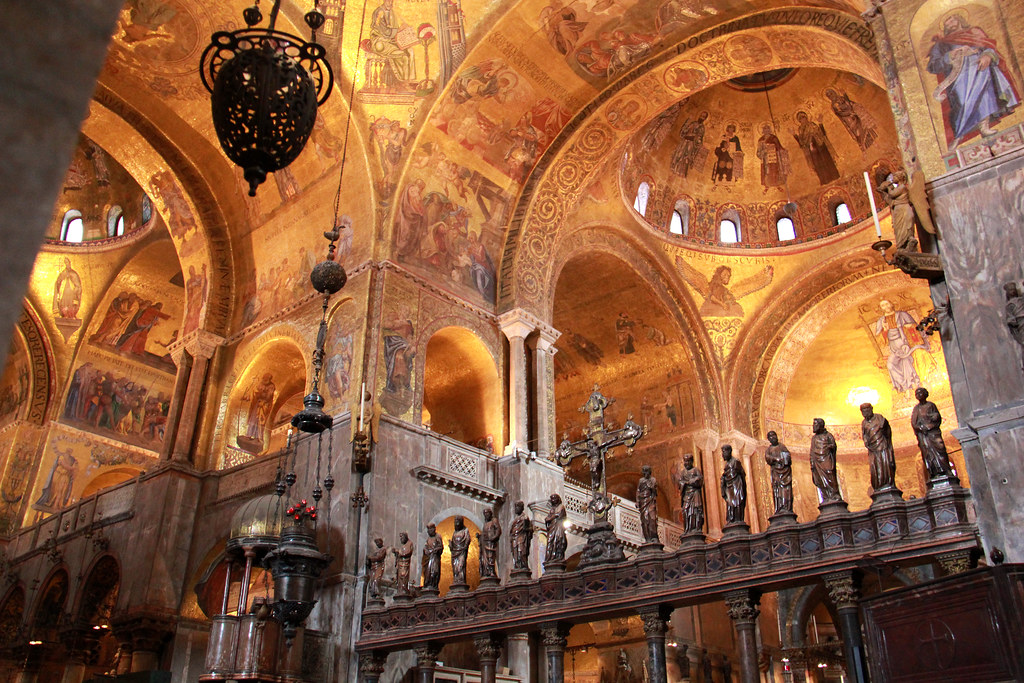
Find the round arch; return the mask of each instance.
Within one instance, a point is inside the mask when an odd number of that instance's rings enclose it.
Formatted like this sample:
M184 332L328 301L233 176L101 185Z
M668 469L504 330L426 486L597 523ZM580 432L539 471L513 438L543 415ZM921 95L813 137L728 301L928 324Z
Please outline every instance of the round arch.
M879 66L866 48L828 29L799 25L774 25L731 31L732 23L720 31L714 29L701 36L691 49L680 52L669 50L639 67L645 78L621 79L622 88L609 88L577 116L562 133L560 145L552 145L537 164L522 193L511 224L499 272L508 273L499 283L499 311L520 308L538 312L548 295L544 284L550 282L551 251L556 241L555 236L602 165L598 161L612 150L612 155L646 119L640 116L629 129L615 125L615 103L628 99L646 102L650 112L660 111L690 95L729 79L772 69L801 67L813 61L816 66L860 74L884 89L884 80ZM756 47L757 57L729 59L701 59L713 53L719 54L740 43ZM855 21L844 14L824 11L835 18L828 25ZM801 46L817 45L814 58ZM664 85L656 91L648 86L648 80Z

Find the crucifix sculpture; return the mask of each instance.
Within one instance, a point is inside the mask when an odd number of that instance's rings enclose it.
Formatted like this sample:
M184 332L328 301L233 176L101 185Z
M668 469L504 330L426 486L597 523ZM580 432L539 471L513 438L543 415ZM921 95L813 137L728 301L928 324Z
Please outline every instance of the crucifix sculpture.
M579 412L588 414L588 423L582 440L570 442L566 436L560 444L555 453L557 463L565 468L576 458L586 457L590 473L591 499L588 507L594 516L594 522L587 531L588 541L583 551L580 566L625 560L624 554L607 515L613 503L607 494L605 471L605 460L610 450L623 444L630 450L645 433L645 429L633 422L631 414L622 428L611 430L607 429L604 418L604 411L615 399L606 398L595 383L592 393L586 403L579 408Z

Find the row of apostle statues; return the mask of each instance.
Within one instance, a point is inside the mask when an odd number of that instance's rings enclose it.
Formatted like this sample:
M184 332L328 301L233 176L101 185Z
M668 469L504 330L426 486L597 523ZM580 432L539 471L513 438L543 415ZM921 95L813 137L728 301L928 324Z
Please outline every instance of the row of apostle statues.
M872 494L873 499L902 497L895 484L896 463L890 423L868 403L861 404L863 441L869 453ZM941 433L941 415L925 388L918 388L911 421L931 484L942 480L958 484ZM837 473L837 443L821 418L813 420L809 459L813 482L821 494L821 508L846 505L841 496ZM771 519L794 520L792 456L773 430L768 432L764 460L769 468L775 513ZM705 522L704 475L695 467L692 453L683 457L683 468L675 482L680 494L684 532L683 539L702 537ZM747 492L746 472L728 444L721 447L723 461L719 489L726 508L725 530L745 527ZM559 493L550 494L544 525L547 538L544 566L547 572L565 570L567 512ZM523 501L516 501L509 532L512 563L510 579L530 578L530 550L535 528ZM485 508L483 528L476 535L479 552L479 576L483 585L498 583L498 550L503 531L492 508ZM650 466L644 464L637 487L636 498L644 544L648 547L658 544L657 484ZM454 516L454 530L448 542L452 575L451 591L468 591L467 566L472 539L463 517ZM421 556L422 596L438 595L444 542L434 524L428 524ZM407 532L399 533L399 545L389 551L395 557L395 600L412 600L416 591L409 580L415 548ZM366 558L369 602L380 604L388 550L378 536Z

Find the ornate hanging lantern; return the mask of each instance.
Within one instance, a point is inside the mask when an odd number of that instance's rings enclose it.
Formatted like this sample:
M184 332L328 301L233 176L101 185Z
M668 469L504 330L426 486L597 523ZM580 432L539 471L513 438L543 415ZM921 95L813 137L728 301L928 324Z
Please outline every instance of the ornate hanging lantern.
M325 23L325 16L318 10L319 0L314 0L315 8L304 16L311 31L311 41L274 29L281 0L275 0L270 15L269 28L254 28L264 19L257 0L255 4L243 11L246 29L215 32L201 58L200 72L204 86L212 93L212 116L218 140L229 159L243 169L250 196L255 196L257 186L265 180L267 174L284 168L295 160L304 147L314 127L318 107L327 100L333 88L333 72L325 57L326 49L316 42L316 32Z
M288 641L295 637L297 627L302 626L316 604L317 581L325 568L329 565L331 558L329 554L320 552L314 536L314 530L307 522L316 522L316 508L303 502L288 509L286 514L292 522L282 530L279 546L267 554L265 564L272 572L274 579L275 600L272 605L273 615L282 625L282 631Z

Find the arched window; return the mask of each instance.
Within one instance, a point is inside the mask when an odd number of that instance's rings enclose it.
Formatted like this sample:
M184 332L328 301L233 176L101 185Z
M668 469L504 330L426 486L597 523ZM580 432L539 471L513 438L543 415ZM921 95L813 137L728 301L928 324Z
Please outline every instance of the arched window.
M152 218L153 209L151 200L147 194L143 194L142 201L142 212L141 221L142 225L148 224Z
M776 224L778 237L779 241L786 241L796 239L795 227L792 219L787 216L783 216L778 219Z
M81 213L76 210L68 210L63 218L60 237L61 241L81 243L84 238L84 225Z
M645 217L649 193L649 185L646 181L642 181L639 186L633 208L641 215Z
M114 204L108 212L107 223L107 238L115 237L124 235L125 225L122 208Z
M852 217L848 205L842 201L841 203L837 204L834 210L835 225L841 225L851 221Z
M669 228L670 234L681 235L689 235L689 227L690 207L686 200L681 199L676 201Z
M678 210L674 210L671 219L669 229L670 234L679 235L684 235L684 229L682 217Z
M736 221L726 218L721 221L720 228L720 241L723 243L738 243L740 240L740 234L739 227Z

